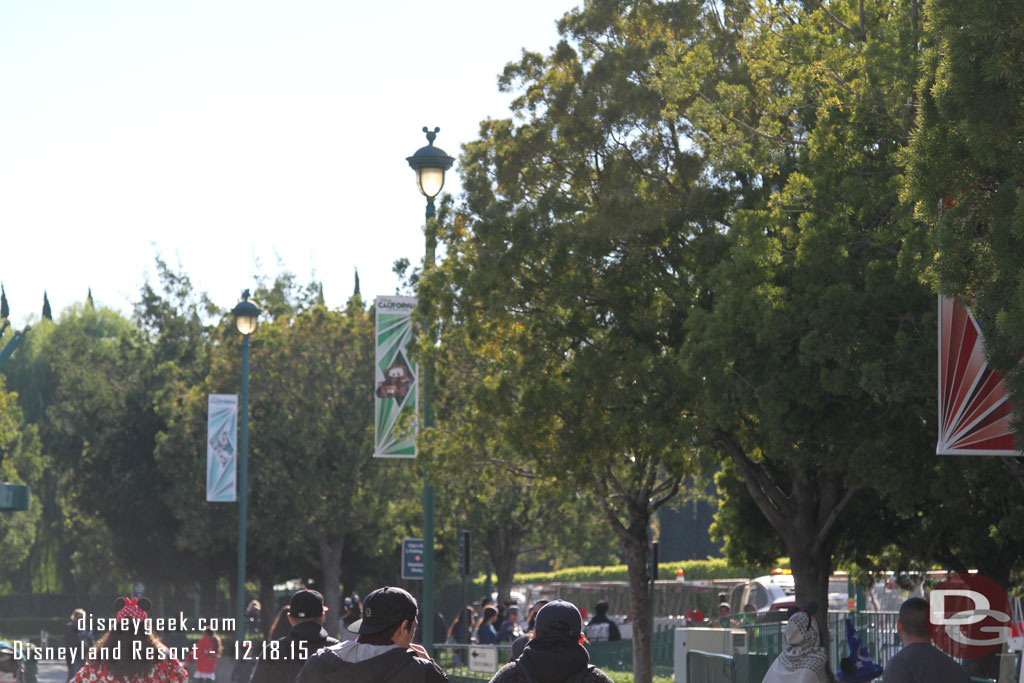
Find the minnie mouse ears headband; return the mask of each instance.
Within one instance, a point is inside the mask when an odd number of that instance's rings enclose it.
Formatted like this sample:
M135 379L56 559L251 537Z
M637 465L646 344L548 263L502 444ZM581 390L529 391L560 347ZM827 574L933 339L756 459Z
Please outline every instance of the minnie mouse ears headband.
M152 602L147 598L127 598L119 597L114 602L114 607L117 619L144 619L148 618L148 611L152 609Z

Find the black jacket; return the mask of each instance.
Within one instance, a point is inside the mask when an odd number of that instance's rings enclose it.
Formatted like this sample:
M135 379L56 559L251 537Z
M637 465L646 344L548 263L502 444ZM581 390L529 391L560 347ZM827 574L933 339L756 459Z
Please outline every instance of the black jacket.
M436 663L419 658L416 651L393 646L381 646L362 644L355 641L347 641L321 651L307 661L297 679L297 683L444 683L449 679Z
M608 641L611 642L621 640L621 634L616 624L605 615L600 615L598 614L593 617L587 625L587 626L603 624L608 624L609 628L608 630L609 634Z
M611 679L599 668L589 668L589 654L583 646L571 639L535 638L528 644L520 657L501 668L492 678L490 683L563 683L575 677L581 677L583 683L611 683ZM524 667L530 670L530 677L523 671Z
M295 625L287 635L267 645L258 661L250 683L293 683L307 659L321 649L339 643L337 639L330 637L320 624L313 622L303 622Z

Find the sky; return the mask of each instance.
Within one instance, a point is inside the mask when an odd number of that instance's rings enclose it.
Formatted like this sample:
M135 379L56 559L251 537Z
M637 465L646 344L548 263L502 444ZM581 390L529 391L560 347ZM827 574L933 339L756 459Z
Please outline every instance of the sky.
M454 157L477 136L482 119L508 117L511 95L498 92L497 75L525 49L546 53L558 40L556 20L579 3L571 0L523 0L510 6L469 0L354 2L332 0L2 0L0 12L0 274L16 328L40 316L45 290L55 315L93 291L94 302L129 313L145 280L157 285L155 259L160 257L227 310L261 273L270 278L283 270L323 283L327 306L341 307L352 292L357 267L364 299L394 293L399 283L391 265L399 258L422 260L425 202L405 159L426 143L422 127L441 127L435 144ZM446 177L445 192L460 193L456 166Z

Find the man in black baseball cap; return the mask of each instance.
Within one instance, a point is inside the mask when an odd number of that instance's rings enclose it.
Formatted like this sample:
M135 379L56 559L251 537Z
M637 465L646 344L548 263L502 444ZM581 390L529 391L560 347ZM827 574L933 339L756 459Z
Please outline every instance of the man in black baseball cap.
M567 601L555 600L544 605L537 613L533 637L518 656L499 670L489 683L551 683L560 682L583 683L612 683L610 678L600 669L589 664L589 654L582 644L582 616L575 605Z
M327 648L310 657L296 679L296 683L375 683L394 680L399 683L443 683L448 680L442 669L433 661L422 647L411 642L417 625L418 606L415 599L405 590L395 587L383 587L372 592L363 599L362 618L352 623L347 629L358 637Z
M322 626L327 609L322 594L315 590L303 589L292 596L289 606L288 620L292 627L287 635L267 644L265 648L258 646L248 653L243 649L238 656L259 658L250 683L292 683L307 659L321 649L339 643L337 639L330 637Z

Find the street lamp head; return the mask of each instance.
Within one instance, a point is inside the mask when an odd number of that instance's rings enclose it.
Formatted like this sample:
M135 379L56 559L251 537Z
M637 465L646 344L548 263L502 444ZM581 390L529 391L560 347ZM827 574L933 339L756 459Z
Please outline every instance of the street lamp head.
M425 126L422 131L426 134L428 145L421 148L406 160L416 173L418 186L422 194L431 199L437 196L443 187L445 171L451 167L455 160L441 149L432 145L440 129L436 126L432 132Z
M235 319L236 328L242 335L247 336L253 333L257 327L257 323L261 310L255 304L248 300L251 292L247 289L242 292L242 299L231 312Z

